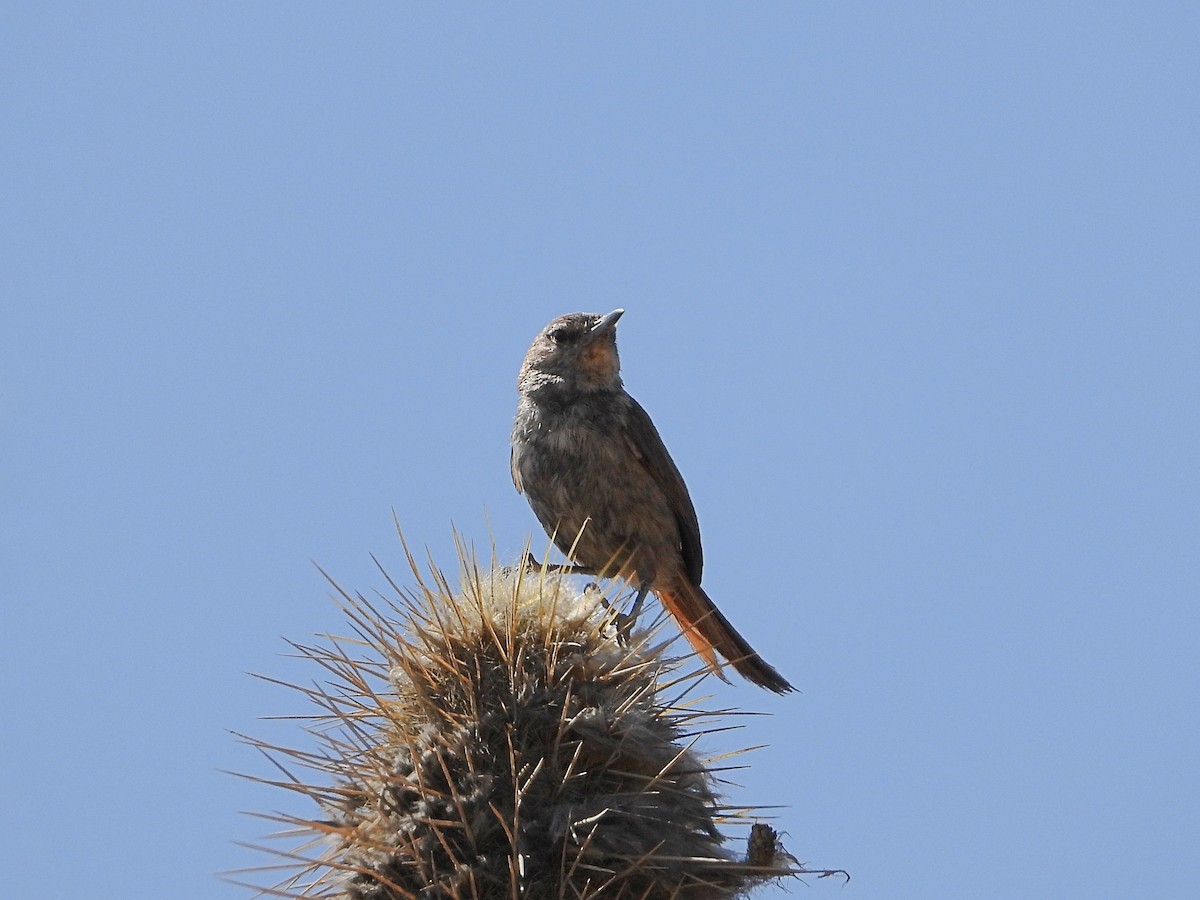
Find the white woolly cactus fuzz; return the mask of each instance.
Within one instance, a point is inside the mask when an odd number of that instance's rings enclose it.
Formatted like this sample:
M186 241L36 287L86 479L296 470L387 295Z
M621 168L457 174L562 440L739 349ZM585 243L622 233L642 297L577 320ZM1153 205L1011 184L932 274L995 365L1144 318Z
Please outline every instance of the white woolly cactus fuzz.
M579 593L570 580L545 571L496 568L482 573L464 550L462 586L454 591L437 570L426 584L413 564L418 590L401 590L384 610L339 590L356 637L298 649L332 676L322 688L299 688L322 708L312 732L319 751L286 749L251 740L274 760L288 778L270 782L310 796L321 810L313 819L274 816L308 837L302 847L279 855L296 866L289 878L263 892L280 896L396 900L410 898L577 900L599 898L724 900L767 880L803 872L766 825L754 825L746 854L729 851L717 824L750 823L744 812L722 806L714 790L715 776L693 745L714 723L714 715L680 703L699 675L677 676L679 661L664 657L664 645L650 646L654 631L636 633L629 647L611 637L602 592L591 586ZM297 764L317 773L317 779L295 777L288 767Z

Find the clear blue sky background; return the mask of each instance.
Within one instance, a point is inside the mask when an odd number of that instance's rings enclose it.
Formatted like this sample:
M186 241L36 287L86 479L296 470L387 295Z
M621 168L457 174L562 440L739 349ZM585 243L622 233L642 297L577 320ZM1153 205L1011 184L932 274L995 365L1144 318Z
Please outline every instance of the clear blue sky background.
M2 549L0 790L8 819L0 845L6 896L246 897L211 873L262 860L233 844L270 830L238 810L299 809L295 800L217 771L271 771L226 728L303 742L297 723L259 723L258 716L308 712L301 699L244 673L316 680L316 669L285 657L282 639L346 629L311 558L353 590L384 588L369 553L405 579L392 508L412 541L451 563L451 526L512 560L537 523L508 480L515 371L533 334L557 313L625 307L620 334L627 386L651 412L689 483L705 535L707 589L803 693L779 699L739 681L712 702L771 712L725 742L763 744L733 799L781 806L778 823L803 861L852 870L851 883L813 882L814 898L1190 897L1200 879L1198 592L1200 585L1200 13L1195 3L809 4L8 4L0 13Z

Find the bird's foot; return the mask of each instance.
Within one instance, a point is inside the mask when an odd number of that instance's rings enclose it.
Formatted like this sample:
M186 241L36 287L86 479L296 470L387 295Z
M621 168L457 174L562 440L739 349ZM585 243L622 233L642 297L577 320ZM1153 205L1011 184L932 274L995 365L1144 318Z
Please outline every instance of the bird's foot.
M615 630L618 645L623 647L629 645L633 628L637 620L646 592L640 590L628 614L621 613L615 605L602 596L600 601L609 614L609 618ZM593 582L585 588L585 592L590 589L599 591L598 585Z
M629 645L632 630L637 620L637 615L623 614L618 612L614 615L613 620L616 633L616 638L618 645L624 647Z

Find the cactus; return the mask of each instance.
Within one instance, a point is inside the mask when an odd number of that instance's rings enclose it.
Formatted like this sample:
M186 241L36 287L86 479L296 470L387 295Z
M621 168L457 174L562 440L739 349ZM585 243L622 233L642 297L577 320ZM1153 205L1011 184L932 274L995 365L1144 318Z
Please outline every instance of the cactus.
M314 799L322 813L316 818L273 816L307 837L301 849L277 854L296 866L290 877L263 892L279 896L390 900L421 897L457 900L580 900L584 898L726 900L768 880L806 872L780 846L773 828L753 823L746 855L734 856L717 826L751 822L745 811L723 806L715 790L717 774L695 746L698 738L715 727L716 715L684 702L704 671L681 672L684 661L667 656L670 641L658 641L658 624L637 632L626 647L606 627L607 598L596 584L579 591L551 569L481 568L460 543L461 585L456 591L434 566L427 581L408 554L418 589L396 591L384 608L335 587L356 637L331 640L324 646L292 645L327 671L328 685L300 689L323 709L312 731L320 750L287 749L246 738L273 758L286 778L269 781ZM290 773L296 764L318 773L314 783Z

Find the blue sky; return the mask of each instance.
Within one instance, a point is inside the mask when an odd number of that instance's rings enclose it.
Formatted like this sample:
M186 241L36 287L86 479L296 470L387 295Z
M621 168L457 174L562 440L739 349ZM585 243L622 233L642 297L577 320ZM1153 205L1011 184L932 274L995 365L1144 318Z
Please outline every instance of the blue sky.
M452 563L452 529L511 560L538 525L508 479L508 443L518 363L537 329L560 312L627 309L619 329L626 385L652 414L689 484L705 538L707 591L803 694L777 698L743 683L714 687L714 703L770 712L722 743L762 744L731 798L775 806L790 848L809 864L850 869L850 885L814 882L812 892L842 898L1187 896L1198 882L1200 487L1200 13L1190 4L605 4L601 5L25 4L0 11L0 227L2 231L0 621L4 722L0 782L11 821L0 854L11 896L245 897L212 873L260 860L237 845L269 830L239 810L297 809L292 800L218 771L270 772L228 729L303 742L297 725L258 717L308 712L298 698L244 673L317 680L281 640L346 630L313 560L353 591L384 588L370 553L403 579L392 509L411 542Z

